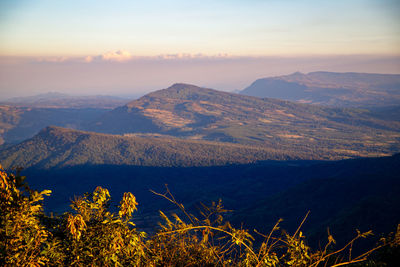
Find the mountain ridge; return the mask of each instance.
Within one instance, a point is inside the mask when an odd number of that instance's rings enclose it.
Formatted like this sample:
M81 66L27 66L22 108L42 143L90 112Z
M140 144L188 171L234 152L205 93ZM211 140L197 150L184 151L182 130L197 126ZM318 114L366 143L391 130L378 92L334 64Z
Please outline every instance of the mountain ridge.
M6 168L21 166L25 168L33 167L46 169L48 168L81 165L111 164L141 166L207 166L249 163L269 159L297 159L296 155L292 156L272 149L252 147L238 144L221 144L208 141L175 139L171 138L145 138L134 136L125 136L105 134L74 130L51 126L45 128L32 138L19 144L0 151L0 162Z
M185 140L185 139L154 135L153 137L136 135L115 135L75 130L52 126L45 128L32 138L0 151L0 163L6 168L19 167L44 169L66 167L70 166L107 164L137 166L175 166L180 167L203 166L220 166L234 164L246 164L272 160L336 160L354 157L354 154L346 151L334 151L322 148L317 151L311 150L297 151L258 146L252 146L240 144L225 143L201 140Z

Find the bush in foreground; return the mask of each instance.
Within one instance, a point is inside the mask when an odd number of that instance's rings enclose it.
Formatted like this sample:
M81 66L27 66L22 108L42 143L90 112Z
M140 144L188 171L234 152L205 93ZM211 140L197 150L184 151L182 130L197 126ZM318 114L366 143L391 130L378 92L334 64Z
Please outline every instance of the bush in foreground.
M136 198L130 193L125 193L116 213L110 212L110 195L107 189L97 187L94 192L74 199L71 205L72 211L57 217L44 216L42 204L43 197L52 193L47 190L40 192L30 189L24 182L24 177L7 173L0 169L0 241L0 265L5 266L176 266L340 266L364 262L371 253L382 248L393 250L400 244L400 231L388 239L382 239L380 244L358 256L352 256L353 243L358 239L364 238L372 234L371 232L362 233L358 232L354 239L341 248L334 250L335 239L328 233L328 240L325 246L315 251L308 246L300 229L307 216L293 235L279 229L279 220L268 235L254 231L265 239L257 246L253 245L254 237L248 230L235 228L223 220L223 215L226 211L221 202L203 207L198 217L188 213L182 204L178 203L168 189L164 194L155 193L174 203L180 209L182 216L173 213L170 217L160 212L163 221L158 232L151 236L136 229L132 219L132 214L137 208ZM369 266L379 266L372 261L368 261Z

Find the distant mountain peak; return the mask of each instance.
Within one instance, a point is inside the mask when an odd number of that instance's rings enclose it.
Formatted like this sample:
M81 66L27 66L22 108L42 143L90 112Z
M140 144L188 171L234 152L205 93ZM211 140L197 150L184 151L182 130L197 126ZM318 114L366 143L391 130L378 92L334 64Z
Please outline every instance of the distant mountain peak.
M180 83L176 83L171 86L163 90L172 91L182 91L193 92L208 91L213 89L210 89L198 86L192 84ZM162 91L161 89L160 91Z
M51 125L46 127L41 130L40 129L39 135L45 134L44 135L48 134L52 134L64 132L69 131L69 129L56 126Z
M305 74L301 72L297 71L293 73L287 76L304 76Z
M191 84L183 83L174 83L173 85L167 88L168 89L182 89L193 88L197 88L201 89L201 87Z
M66 141L71 141L71 137L73 140L77 134L83 134L84 132L82 131L74 130L60 127L56 126L47 126L38 133L34 138L42 138L48 140L64 143Z
M192 100L197 99L200 97L204 97L208 98L209 96L214 95L221 94L222 92L212 89L201 87L195 85L182 83L176 83L171 86L165 89L159 90L148 94L142 97L142 99L155 98L183 99ZM134 103L135 101L130 102Z

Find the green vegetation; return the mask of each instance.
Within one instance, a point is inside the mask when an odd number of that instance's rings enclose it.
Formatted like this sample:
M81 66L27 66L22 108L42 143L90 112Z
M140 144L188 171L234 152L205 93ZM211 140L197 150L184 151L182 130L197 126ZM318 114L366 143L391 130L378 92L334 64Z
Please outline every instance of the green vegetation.
M74 199L71 206L73 211L56 217L43 215L41 200L52 192L46 191L38 192L30 189L24 182L24 177L6 173L0 169L0 265L5 266L169 266L341 266L365 261L370 254L383 248L395 255L398 251L400 244L400 225L395 235L381 240L381 243L369 250L358 255L352 253L356 241L371 234L370 230L364 233L358 232L356 236L341 248L334 248L335 240L328 230L328 241L316 251L309 247L301 230L306 216L294 233L290 234L280 229L278 221L267 235L255 231L255 235L261 236L264 240L258 245L253 245L254 237L249 231L231 226L229 222L224 221L223 215L226 211L220 201L209 206L203 206L200 218L188 213L183 205L177 202L168 189L165 194L155 193L168 200L178 207L181 215L175 214L168 216L160 212L163 221L158 231L150 236L136 229L132 215L137 208L136 198L130 193L125 193L116 212L110 212L110 195L107 189L97 187L94 192ZM381 263L371 260L368 266L380 266Z
M380 150L379 146L387 152L400 149L397 141L386 141L390 144L361 140L356 142L365 142L360 148L363 152L356 148L357 144L350 138L357 135L347 132L348 140L343 138L339 142L349 142L345 147L321 140L318 148L300 140L287 143L283 137L276 142L282 146L261 144L242 144L227 142L218 142L202 140L193 140L154 135L150 137L130 134L125 136L103 134L66 129L58 127L48 127L39 132L36 136L21 143L4 149L0 151L0 160L5 168L20 166L42 168L60 167L90 164L95 165L103 164L145 166L177 166L181 167L194 166L211 166L233 164L244 164L267 160L335 160L363 155L364 153L369 156L380 156L384 151ZM233 132L240 135L257 135L257 130L232 126L224 128L225 133L219 135L214 132L215 138L234 138L229 133ZM265 129L259 128L258 133ZM387 144L391 146L386 151ZM384 140L387 136L381 135Z
M0 160L5 168L21 166L41 168L62 167L88 164L93 165L105 164L120 165L149 166L209 166L252 163L257 161L266 160L311 159L324 159L326 150L304 152L296 151L281 151L277 149L228 143L220 143L201 140L184 140L176 138L146 138L135 136L128 136L110 135L72 130L56 127L48 127L33 138L6 149L0 152ZM348 154L332 152L328 154L331 158L336 159Z

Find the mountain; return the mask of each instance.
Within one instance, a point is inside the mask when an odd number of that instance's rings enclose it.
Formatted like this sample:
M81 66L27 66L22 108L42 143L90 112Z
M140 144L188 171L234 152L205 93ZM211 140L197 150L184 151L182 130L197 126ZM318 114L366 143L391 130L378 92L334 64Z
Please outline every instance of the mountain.
M41 94L33 96L23 97L18 97L12 98L2 102L1 104L5 105L9 105L23 107L48 108L85 108L108 109L112 109L125 104L130 101L129 100L122 98L111 96L100 95L86 96L73 96L65 94L54 92L48 92L50 93Z
M8 105L0 105L0 145L4 144L3 146L17 143L32 137L47 126L52 125L78 129L82 127L82 125L94 120L107 111L107 109L81 108L41 108L27 107Z
M269 98L260 98L218 91L186 84L175 84L171 87L148 94L123 106L106 113L97 120L88 125L85 129L90 131L117 134L140 133L144 136L151 134L158 134L190 139L196 139L245 144L265 147L302 154L318 153L323 150L327 153L325 159L330 159L330 154L341 154L346 157L390 155L400 150L400 122L378 116L372 112L364 109L333 108L304 104Z
M384 74L350 73L320 72L313 72L306 74L297 72L289 75L258 79L239 93L245 95L254 96L263 98L266 97L283 99L303 103L308 103L344 107L400 106L400 75Z

